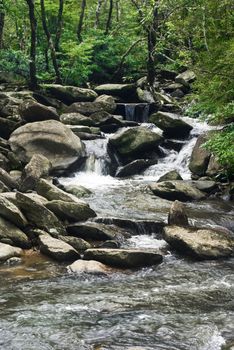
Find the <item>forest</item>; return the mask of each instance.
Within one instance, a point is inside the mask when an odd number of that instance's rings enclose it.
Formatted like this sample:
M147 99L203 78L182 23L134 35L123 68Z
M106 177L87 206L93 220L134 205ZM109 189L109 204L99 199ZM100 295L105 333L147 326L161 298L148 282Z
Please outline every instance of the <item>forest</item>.
M208 145L229 171L233 172L233 140L234 90L234 60L233 56L234 46L233 31L234 25L233 0L124 0L81 0L39 0L0 0L0 71L18 75L18 79L26 79L34 89L42 83L57 82L65 85L90 86L101 83L116 82L133 83L147 74L149 85L153 86L157 73L162 69L180 72L188 68L195 70L197 78L193 88L193 94L189 98L193 103L188 113L193 116L209 117L212 123L227 124L223 132L211 140Z

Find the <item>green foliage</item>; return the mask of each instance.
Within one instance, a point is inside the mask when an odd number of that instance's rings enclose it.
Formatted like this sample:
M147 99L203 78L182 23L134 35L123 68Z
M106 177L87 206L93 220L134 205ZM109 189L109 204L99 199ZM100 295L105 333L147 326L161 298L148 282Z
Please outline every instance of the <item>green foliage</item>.
M234 174L234 125L233 125L226 128L221 132L217 132L205 145L210 151L216 155L220 163L224 166L227 171L228 175L231 176Z
M21 52L20 50L9 49L7 50L0 50L0 70L7 72L14 73L22 76L23 77L28 78L29 72L29 61L28 56Z

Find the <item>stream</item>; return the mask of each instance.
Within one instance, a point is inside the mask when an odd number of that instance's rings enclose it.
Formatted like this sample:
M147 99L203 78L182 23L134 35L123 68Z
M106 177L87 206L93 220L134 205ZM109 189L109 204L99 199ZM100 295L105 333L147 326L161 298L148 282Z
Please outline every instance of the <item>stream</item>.
M130 350L221 350L223 345L234 340L234 259L211 261L192 261L167 251L162 264L136 271L117 272L107 277L84 275L68 275L64 266L43 259L26 261L24 268L4 266L0 271L0 350L115 350L121 349ZM144 221L166 221L171 202L154 196L147 187L150 182L155 181L166 172L176 169L186 181L191 175L188 168L189 158L198 135L209 128L206 123L184 118L194 126L189 139L182 141L182 148L178 151L162 148L162 156L157 164L152 166L139 175L128 178L118 179L109 175L109 162L107 151L108 134L104 138L85 142L89 156L83 170L70 177L59 179L62 184L80 184L93 191L85 199L96 212L99 218L111 220L116 218L126 220L136 220L139 230L124 244L131 247L150 248L167 247L166 242L155 232L148 232L147 227L140 223ZM191 224L206 225L219 225L233 229L234 217L234 207L232 203L219 198L211 198L201 202L185 203ZM152 124L141 124L158 132ZM131 121L134 116L128 111Z

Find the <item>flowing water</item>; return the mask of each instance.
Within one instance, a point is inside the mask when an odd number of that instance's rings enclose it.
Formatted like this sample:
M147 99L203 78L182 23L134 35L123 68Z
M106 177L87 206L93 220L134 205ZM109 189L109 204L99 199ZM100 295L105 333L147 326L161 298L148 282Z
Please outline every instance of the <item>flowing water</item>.
M61 179L62 183L83 185L93 192L86 199L101 218L118 218L135 220L141 229L124 244L129 247L152 248L164 249L165 253L164 261L161 265L136 271L117 272L107 277L67 275L64 265L59 266L47 260L32 260L21 267L2 266L0 273L0 350L81 350L85 349L114 350L150 350L154 349L171 350L221 350L223 345L234 339L234 259L198 262L186 259L171 253L159 233L148 230L142 221L165 221L171 202L157 198L147 188L148 183L156 180L167 171L177 169L185 180L190 178L188 163L197 135L207 129L207 124L188 120L195 125L191 135L179 152L162 148L163 157L153 166L140 175L124 179L118 179L109 175L110 160L107 156L107 146L108 138L85 142L89 156L84 169L71 177ZM206 201L186 204L191 223L206 225L221 225L232 228L234 211L231 203L218 199L210 199Z

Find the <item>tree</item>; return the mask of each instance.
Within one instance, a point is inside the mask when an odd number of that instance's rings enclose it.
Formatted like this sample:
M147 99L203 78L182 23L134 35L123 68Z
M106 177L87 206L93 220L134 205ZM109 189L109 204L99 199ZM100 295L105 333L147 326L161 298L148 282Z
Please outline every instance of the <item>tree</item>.
M60 41L62 33L63 19L63 18L64 0L59 0L59 7L57 19L56 35L55 38L55 50L56 52L60 50Z
M1 0L0 3L0 49L4 48L3 47L3 34L5 19L5 12L3 0Z
M77 31L77 37L79 42L81 43L83 41L82 36L82 30L84 18L86 6L86 0L82 0L81 5L81 10L78 24Z

